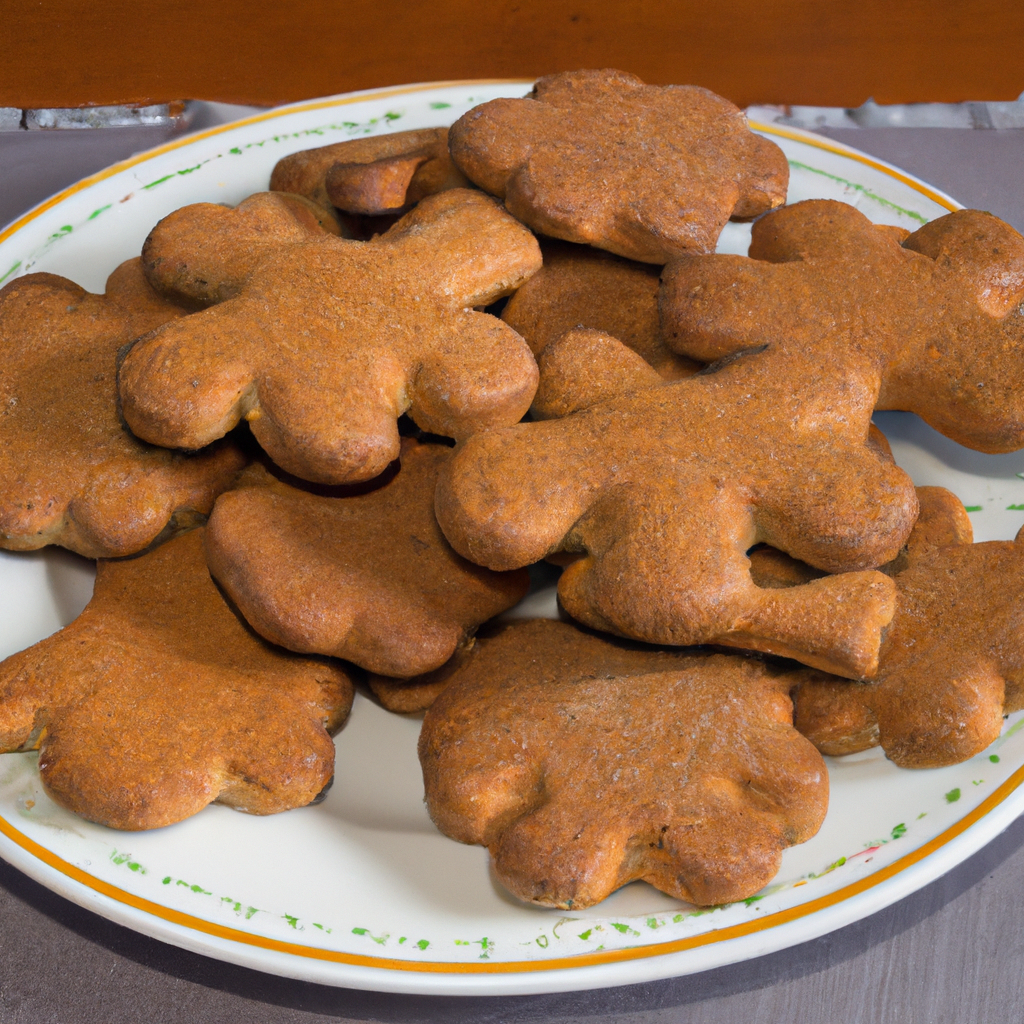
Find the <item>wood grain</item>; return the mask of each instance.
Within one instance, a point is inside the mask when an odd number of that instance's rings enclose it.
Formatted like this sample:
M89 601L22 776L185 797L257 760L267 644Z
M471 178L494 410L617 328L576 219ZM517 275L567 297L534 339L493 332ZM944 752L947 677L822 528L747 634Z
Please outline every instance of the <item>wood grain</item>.
M257 6L238 0L131 0L36 0L5 5L0 35L0 105L26 108L155 102L189 98L251 104L272 104L362 88L444 79L533 76L578 67L619 66L653 83L694 83L706 86L742 105L758 102L855 106L872 97L879 103L1015 99L1024 89L1024 4L977 0L938 4L917 0L863 0L858 5L805 0L557 0L447 0L442 4L413 0L277 0Z

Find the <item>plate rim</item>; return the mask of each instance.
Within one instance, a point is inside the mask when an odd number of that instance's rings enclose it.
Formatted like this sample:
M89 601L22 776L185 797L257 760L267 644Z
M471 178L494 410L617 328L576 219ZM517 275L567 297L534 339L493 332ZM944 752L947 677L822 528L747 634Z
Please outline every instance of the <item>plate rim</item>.
M246 932L167 907L114 885L68 862L17 829L0 814L0 834L34 859L85 889L163 921L239 944L312 959L406 973L490 975L499 974L533 974L570 968L584 968L668 955L762 932L802 920L823 909L848 902L852 898L885 884L949 845L1008 801L1024 782L1024 764L973 809L930 840L891 863L840 888L811 900L758 918L683 938L662 942L542 960L469 962L402 960L327 949ZM987 830L981 830L968 847L980 849ZM847 924L874 911L869 909L848 918ZM1003 827L1021 813L1019 809ZM938 878L944 871L939 869L933 877Z
M866 917L934 880L989 842L1024 810L1024 800L1018 790L1024 780L1022 765L982 802L935 837L891 863L832 892L765 916L689 937L631 947L538 960L489 962L409 961L319 948L246 932L167 907L99 879L47 849L0 816L0 856L48 888L105 917L164 941L249 967L321 983L377 990L461 994L495 994L560 991L628 983L697 972L798 944ZM299 113L455 87L529 85L535 78L442 80L344 93L284 105L174 139L111 165L67 187L27 211L0 232L0 243L67 198L136 165L238 128ZM964 207L951 196L896 166L824 136L787 126L750 121L751 128L764 134L789 139L860 163L897 180L950 212ZM671 973L649 967L698 948L714 946L730 940L742 940L731 948L735 954L712 964L673 964ZM294 970L253 962L260 950L295 959ZM341 977L299 967L313 964L361 969L357 975ZM132 921L104 911L107 902L132 909ZM771 948L752 949L763 932L779 939ZM210 936L238 948L213 950L200 936ZM838 915L815 921L814 914L829 907L844 908ZM625 974L626 968L647 962L648 969ZM594 971L606 972L595 986ZM55 887L51 872L65 883ZM420 984L399 982L399 978L419 980Z

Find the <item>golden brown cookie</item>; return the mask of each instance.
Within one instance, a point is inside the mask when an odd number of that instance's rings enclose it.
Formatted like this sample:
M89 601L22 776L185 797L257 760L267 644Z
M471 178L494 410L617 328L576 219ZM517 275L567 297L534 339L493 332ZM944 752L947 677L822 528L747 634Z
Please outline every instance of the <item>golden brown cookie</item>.
M52 798L90 821L130 831L179 822L215 800L256 815L307 805L319 795L333 776L334 750L330 736L346 719L354 695L351 681L337 663L292 655L260 641L228 606L207 573L199 530L181 535L147 554L122 561L100 561L94 595L84 612L68 627L0 664L0 750L39 750L40 777Z
M126 430L118 414L116 398L116 356L119 348L135 336L183 316L187 310L153 293L134 258L112 272L103 295L90 294L69 280L49 274L32 274L15 280L0 292L0 504L0 548L30 551L54 543L90 557L126 556L147 546L163 531L177 529L208 513L217 494L228 486L245 459L233 445L221 444L214 450L188 455L145 444Z
M642 878L669 895L703 906L749 898L775 876L783 849L814 836L826 812L829 778L819 753L792 728L791 676L740 656L664 652L588 634L564 622L533 620L511 624L491 639L480 640L425 716L419 747L429 813L442 832L460 841L489 846L498 879L522 900L574 910L593 905L626 883Z
M400 470L374 489L351 496L323 496L287 485L264 471L249 474L243 486L220 496L205 533L210 570L258 634L293 651L338 656L381 675L406 677L432 671L443 665L483 622L516 604L530 587L526 570L500 574L471 564L452 551L436 523L432 502L438 472L451 453L448 447L403 439Z
M809 200L769 214L754 225L749 258L728 255L692 256L673 261L663 272L662 328L667 345L693 358L710 361L763 345L792 360L814 352L823 372L790 377L799 390L829 384L837 358L843 362L846 377L874 378L874 407L914 411L944 435L974 449L993 453L1024 448L1024 363L1018 355L1024 343L1024 238L1011 227L983 211L961 210L936 219L910 235L893 228L874 226L852 206L828 200ZM852 393L842 397L849 405L865 400Z
M539 356L549 343L572 329L584 327L610 334L641 356L667 380L691 376L701 365L676 354L666 347L661 337L658 307L659 271L657 267L623 259L597 249L550 240L542 240L543 267L511 297L502 313L502 319L526 340L535 355Z
M142 262L148 281L159 293L177 302L203 307L236 297L272 246L285 246L340 233L340 227L331 213L302 196L267 192L250 196L235 208L209 203L194 204L181 208L162 220L146 239L142 253Z
M920 488L921 517L902 556L893 567L898 593L896 611L881 647L877 677L870 683L856 683L819 676L810 678L795 692L797 727L824 753L841 755L881 744L889 758L904 768L937 767L961 762L977 754L999 736L1003 714L1024 708L1024 529L1014 542L972 543L971 523L958 498L940 488Z
M259 442L278 465L304 479L338 484L373 478L398 456L397 418L407 411L423 430L458 438L480 429L516 422L528 408L536 387L537 366L525 342L501 321L471 308L510 293L541 266L535 238L483 193L456 188L427 198L385 234L364 243L323 234L293 243L269 240L254 270L218 243L207 249L201 225L207 217L218 223L232 212L204 205L175 213L155 227L146 252L161 252L167 265L176 266L172 253L180 248L182 262L202 262L205 280L236 296L138 340L120 367L119 386L125 419L137 434L156 443L185 448L202 447L246 418ZM185 277L175 274L178 289Z
M413 713L425 711L436 699L459 668L462 660L469 655L470 646L459 649L450 661L436 671L405 680L390 679L371 675L368 680L371 690L386 709L399 713ZM808 583L827 574L762 543L747 553L750 563L750 577L758 588L779 589ZM876 427L872 426L869 442L891 459L891 452L887 440ZM559 552L548 559L556 564L569 565L581 556L566 552ZM488 637L493 630L504 628L500 621L483 627L478 638ZM905 549L895 562L881 568L890 575L905 556ZM920 518L915 529L919 531L924 527Z
M448 128L431 128L358 138L292 154L276 163L270 182L271 190L302 194L323 206L332 205L349 213L373 216L398 211L442 190L469 187L469 182L453 163L448 152Z
M572 329L546 347L539 360L541 369L540 382L531 409L532 419L539 420L563 417L596 404L653 387L665 380L643 357L614 337L601 331L582 327Z
M855 679L874 674L881 631L892 616L896 591L890 578L868 570L897 556L919 511L912 482L870 436L877 375L849 373L818 352L754 351L686 379L666 382L634 352L599 331L573 331L547 346L541 357L541 385L535 404L568 416L480 433L463 442L439 479L436 512L444 533L459 553L492 569L510 569L563 551L579 554L559 580L559 597L569 614L595 628L662 644L714 643L767 651ZM787 589L759 588L752 579L746 552L761 541L826 571L841 573Z
M682 253L712 251L729 216L754 217L785 202L789 166L780 148L750 131L743 112L711 91L692 86L648 86L630 74L613 70L582 70L540 78L527 98L490 100L463 115L449 130L452 159L471 181L504 200L508 211L541 234L595 246L638 261L662 264Z

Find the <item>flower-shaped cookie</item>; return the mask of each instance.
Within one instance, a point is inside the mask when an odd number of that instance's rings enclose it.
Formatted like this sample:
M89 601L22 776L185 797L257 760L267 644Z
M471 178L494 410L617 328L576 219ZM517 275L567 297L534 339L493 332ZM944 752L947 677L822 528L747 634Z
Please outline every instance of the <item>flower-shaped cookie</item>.
M146 255L159 286L163 267L171 268L174 287L181 291L180 263L202 262L204 292L233 293L235 297L140 339L127 354L120 368L119 384L125 420L140 437L173 447L200 448L246 418L256 438L278 465L304 479L327 483L344 483L374 478L399 454L398 416L406 412L426 431L460 438L480 429L517 421L528 408L536 386L537 367L525 342L498 319L472 309L512 291L541 266L537 241L493 200L479 192L456 188L427 198L385 234L365 243L321 233L301 241L280 241L272 234L237 258L231 249L205 248L205 224L230 221L233 212L209 204L184 208L158 224L146 245Z
M419 743L428 810L439 829L459 841L489 846L498 879L520 898L548 906L581 910L629 882L642 878L672 896L703 906L748 898L774 877L784 848L812 837L824 819L829 780L820 754L794 729L788 691L800 673L781 673L746 657L657 651L598 637L550 619L513 623L491 639L478 641L426 715Z
M785 202L789 165L778 146L752 133L741 110L705 89L692 86L650 86L619 70L584 70L540 78L528 98L492 100L464 114L449 130L451 156L470 180L505 200L508 211L538 232L569 241L585 243L637 260L662 264L683 253L712 251L729 216L754 217Z
M328 661L300 657L274 648L255 637L224 600L210 578L203 557L201 530L182 535L146 554L125 560L100 562L94 596L82 614L68 627L0 664L0 750L39 750L40 778L55 801L90 820L119 829L153 828L177 822L216 800L253 814L267 814L308 804L320 794L333 776L334 750L330 735L343 724L352 702L353 685L341 667Z
M433 517L433 497L438 471L451 453L446 446L403 440L400 471L368 493L333 497L314 494L278 481L266 471L252 472L239 488L222 495L211 516L205 538L210 570L259 634L296 652L334 655L386 676L412 676L440 668L483 622L516 604L530 587L527 571L498 574L465 561L450 548Z
M119 348L141 333L182 317L186 310L152 292L136 258L121 265L108 279L105 295L90 294L71 281L49 274L33 274L15 280L0 292L0 541L0 547L26 551L54 543L90 557L122 556L141 550L166 529L180 528L209 511L217 494L228 486L245 461L238 449L224 443L212 451L188 455L145 444L126 430L117 412L116 359Z
M346 212L370 216L394 212L437 192L470 185L451 159L448 149L448 128L434 128L407 131L354 139L292 154L276 163L269 185L272 190L301 194L323 206L332 205Z
M841 755L881 744L888 758L907 768L937 767L961 762L980 752L999 736L1003 714L1024 708L1024 528L1013 542L1000 541L972 544L971 524L959 500L942 488L920 488L921 516L902 557L892 566L898 591L896 612L882 644L877 677L868 684L812 677L795 692L797 727L824 753Z

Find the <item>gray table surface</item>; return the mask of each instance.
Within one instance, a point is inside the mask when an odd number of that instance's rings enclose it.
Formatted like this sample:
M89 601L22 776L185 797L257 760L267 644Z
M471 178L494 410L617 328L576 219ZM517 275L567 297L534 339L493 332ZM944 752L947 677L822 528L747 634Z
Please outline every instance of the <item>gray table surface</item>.
M902 1024L972 1021L996 1024L1024 1019L1024 937L1020 908L1024 879L1024 822L1022 818L984 849L939 880L874 916L808 943L758 959L692 976L641 985L561 995L479 998L390 996L300 983L229 965L168 946L106 921L60 898L0 861L0 1024L75 1024L179 1021L234 1024L305 1024L323 1020L409 1022L448 1021L505 1022L621 1021L723 1024L794 1021L895 1022ZM989 210L1024 231L1024 130L996 130L886 128L829 131L824 133L908 170L971 206ZM138 136L62 133L43 144L0 134L0 224L64 185L157 139L133 129Z

